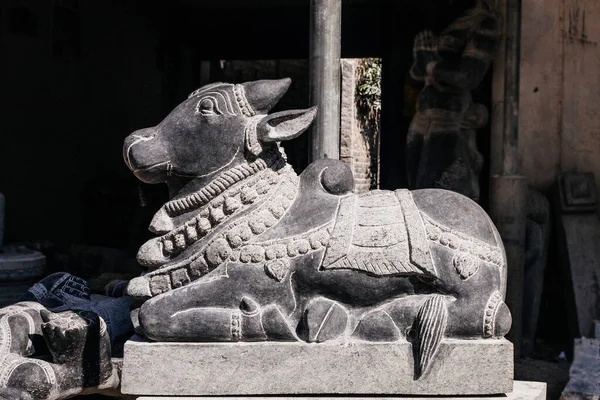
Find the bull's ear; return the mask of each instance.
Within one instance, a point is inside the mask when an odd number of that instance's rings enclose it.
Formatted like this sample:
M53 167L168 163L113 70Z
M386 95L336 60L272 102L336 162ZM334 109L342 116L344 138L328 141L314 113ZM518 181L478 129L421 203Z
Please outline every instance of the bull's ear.
M290 140L296 138L306 130L313 121L317 113L317 107L316 106L303 110L292 110L273 113L265 116L257 125L257 136L260 141L267 142L273 142Z
M291 78L283 78L285 79L271 80L260 80L243 83L245 94L248 101L254 110L259 114L267 114L279 101L287 91L291 83Z

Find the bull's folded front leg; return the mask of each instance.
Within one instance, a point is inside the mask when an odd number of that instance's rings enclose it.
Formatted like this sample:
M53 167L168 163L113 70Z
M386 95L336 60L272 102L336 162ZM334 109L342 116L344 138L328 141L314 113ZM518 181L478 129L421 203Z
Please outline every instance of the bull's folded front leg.
M140 309L138 315L141 331L148 339L158 341L245 341L268 340L297 340L294 330L285 318L293 308L294 300L289 281L277 282L265 275L263 267L259 265L253 266L231 266L223 275L206 277L184 287L163 294L146 301Z
M146 334L150 339L159 340L196 341L215 341L220 342L243 341L263 341L267 340L282 341L293 341L298 340L293 328L287 321L279 307L272 304L262 307L255 301L248 297L243 297L238 308L222 308L200 307L176 312L171 319L176 319L180 334L167 337L150 331ZM181 332L188 332L189 334L184 336Z

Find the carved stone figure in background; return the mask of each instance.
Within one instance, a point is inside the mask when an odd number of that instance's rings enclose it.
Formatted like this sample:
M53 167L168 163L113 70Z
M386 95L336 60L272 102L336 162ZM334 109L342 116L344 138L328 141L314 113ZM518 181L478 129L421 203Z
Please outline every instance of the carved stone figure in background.
M299 177L287 163L279 142L295 138L306 130L316 115L316 109L285 111L267 114L288 89L289 79L238 84L215 83L196 90L157 126L133 132L124 142L124 159L135 175L146 183L167 183L172 198L156 214L149 228L158 236L141 246L137 260L148 269L144 275L129 282L128 294L146 302L133 315L138 332L155 341L295 341L320 342L342 340L388 341L411 340L415 351L416 378L426 373L443 338L501 338L511 327L510 313L503 301L506 288L506 262L502 241L486 213L474 201L454 192L436 189L419 190L375 191L360 195L353 194L352 174L342 161L320 160L311 164Z
M454 22L437 37L430 31L423 31L416 36L414 44L414 62L410 72L412 78L425 84L417 101L417 111L411 123L407 137L406 157L409 189L442 188L455 191L476 200L480 197L478 179L481 168L481 156L473 144L472 129L481 128L481 123L465 130L462 125L475 116L475 120L488 120L481 105L472 105L471 91L479 86L491 64L501 36L499 19L490 0L478 0L476 6Z
M486 107L481 104L472 103L466 111L459 125L460 129L454 154L456 158L452 164L443 172L437 183L437 186L458 192L476 201L479 200L480 193L479 176L483 167L484 159L482 154L478 151L476 142L477 130L486 125L488 120L488 112Z
M529 186L527 193L526 247L524 268L523 321L522 355L528 358L534 351L537 327L544 281L544 273L546 268L551 227L551 216L550 203L544 194Z

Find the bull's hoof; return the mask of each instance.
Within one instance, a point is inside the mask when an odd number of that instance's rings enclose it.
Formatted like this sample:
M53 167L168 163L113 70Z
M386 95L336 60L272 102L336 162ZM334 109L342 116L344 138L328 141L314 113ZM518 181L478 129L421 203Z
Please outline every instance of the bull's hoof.
M262 341L266 340L281 341L294 341L298 340L291 327L287 322L280 309L275 305L271 304L261 308L255 301L248 297L244 297L240 303L241 319L241 340L246 341Z
M275 341L297 341L298 338L292 328L286 320L279 307L272 304L264 307L262 314L262 324L269 341L270 340Z
M264 341L267 337L261 322L261 308L254 300L248 297L243 297L240 304L241 318L240 324L241 332L241 340L248 341Z
M503 301L499 306L496 312L495 318L494 331L494 337L504 337L509 331L511 327L512 323L512 317L508 307Z
M398 340L401 338L401 334L398 328L389 314L381 309L370 313L360 320L360 321L353 333L352 336L362 340L382 342L393 342Z
M310 303L305 311L297 331L298 335L303 341L320 343L337 339L343 335L346 329L348 322L348 313L345 307L333 301L323 298L319 298L314 300Z
M502 295L496 290L490 297L484 310L483 325L483 338L500 337L505 336L509 331L512 323L512 319L510 311L502 299Z
M127 287L126 291L127 295L132 297L135 299L147 299L153 296L150 290L150 285L148 279L144 277L136 277L130 281Z

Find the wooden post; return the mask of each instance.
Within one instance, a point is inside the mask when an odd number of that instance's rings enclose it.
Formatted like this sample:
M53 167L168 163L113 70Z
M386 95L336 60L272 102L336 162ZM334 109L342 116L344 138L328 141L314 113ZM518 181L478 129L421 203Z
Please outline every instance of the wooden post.
M318 112L315 121L312 126L309 154L309 162L322 158L339 159L340 115L340 68L341 46L341 14L342 0L311 0L310 11L309 82L309 104L318 106Z

